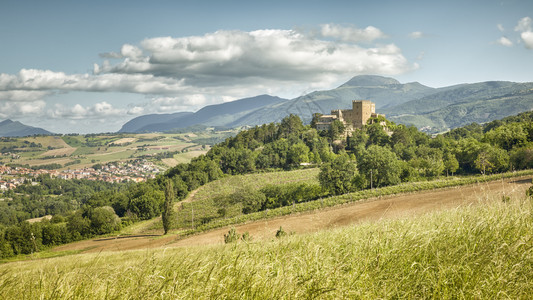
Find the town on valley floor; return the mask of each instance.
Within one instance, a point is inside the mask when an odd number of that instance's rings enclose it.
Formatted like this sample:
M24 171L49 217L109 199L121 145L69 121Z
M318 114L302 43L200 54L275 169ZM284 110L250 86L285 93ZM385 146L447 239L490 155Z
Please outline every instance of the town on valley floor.
M142 182L154 177L160 172L160 168L153 163L144 159L139 159L126 162L115 162L101 165L96 168L88 167L80 169L52 170L40 169L36 170L22 167L15 167L0 165L0 190L6 190L14 188L17 186L41 175L48 175L53 178L68 179L77 179L98 180L112 183L121 182Z

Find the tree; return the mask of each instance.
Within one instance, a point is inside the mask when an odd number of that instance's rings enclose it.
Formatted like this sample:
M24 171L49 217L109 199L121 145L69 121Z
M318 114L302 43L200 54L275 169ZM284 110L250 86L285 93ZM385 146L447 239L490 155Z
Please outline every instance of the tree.
M447 152L444 156L444 165L446 172L447 176L450 172L453 176L453 174L459 167L459 164L454 154L449 152Z
M510 123L505 125L498 127L485 133L485 140L493 145L496 145L506 150L510 150L517 145L518 147L522 146L527 142L528 138L528 132L523 124L519 123Z
M303 124L299 116L291 114L290 115L283 118L279 127L279 136L287 138L289 136L294 133L299 133L303 128Z
M519 148L513 149L510 154L510 160L512 164L512 168L515 169L521 170L522 169L533 168L533 147L531 144L530 146Z
M390 139L388 135L385 131L382 125L378 123L374 123L365 127L366 132L368 135L368 142L367 140L368 145L375 145L384 146L388 144Z
M309 148L307 147L305 143L301 142L294 144L289 147L288 155L287 156L288 164L293 167L298 167L301 163L305 163L309 162Z
M414 142L413 138L411 136L409 129L403 125L399 125L394 131L391 137L391 144L395 145L400 144L404 144L402 145L408 146L412 145Z
M119 217L115 213L112 207L108 206L104 206L102 207L98 207L90 211L89 217L91 229L91 232L98 235L110 233L119 230L121 226L121 221Z
M484 175L493 171L499 172L504 171L508 168L509 162L509 156L506 151L497 147L491 147L490 145L486 145L486 147L481 151L479 153L475 161L474 162L477 170L478 170Z
M372 186L377 187L397 184L400 183L401 167L400 162L395 154L390 150L388 148L375 145L371 145L362 155L358 164L360 172L366 176L368 182L371 182Z
M253 189L249 187L244 187L231 195L231 203L242 203L243 208L242 209L242 213L247 214L252 213L260 210L266 200L266 196L262 192Z
M358 175L355 163L351 161L346 153L343 153L335 158L332 163L328 163L323 165L319 174L320 185L326 190L335 196L353 191L357 187L353 185L355 176Z
M255 158L254 151L248 149L242 148L229 148L222 152L221 161L221 168L224 173L231 174L245 174L251 172L255 170Z
M164 230L164 234L166 235L172 226L173 221L174 217L173 204L175 196L174 191L173 185L171 180L167 178L166 182L165 191L165 200L163 208L162 219L163 226Z
M328 132L329 136L332 141L339 139L340 139L345 132L345 127L343 123L339 120L334 120L331 124Z
M316 129L316 125L317 125L319 118L324 114L318 113L313 113L312 115L312 119L310 125L310 127Z
M489 159L489 156L487 152L483 151L478 154L478 155L475 161L474 162L477 169L485 176L486 172L491 172L494 166Z
M153 186L144 182L139 184L135 185L129 193L130 201L128 205L128 209L138 217L142 220L147 220L159 216L161 213L161 208L164 202L164 193Z
M81 211L77 211L69 216L67 219L67 230L70 234L73 240L78 240L85 236L90 235L91 223L89 219L83 215Z

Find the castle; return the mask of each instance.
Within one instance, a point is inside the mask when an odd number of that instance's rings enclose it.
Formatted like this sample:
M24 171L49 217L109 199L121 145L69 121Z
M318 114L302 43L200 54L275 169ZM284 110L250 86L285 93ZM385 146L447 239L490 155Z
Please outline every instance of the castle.
M349 134L356 129L361 129L367 122L371 118L375 118L379 116L383 116L385 115L375 113L375 103L368 100L354 100L352 103L352 109L338 110L332 110L330 115L323 115L318 118L316 125L317 130L329 130L331 125L334 120L339 120L344 124L346 133Z

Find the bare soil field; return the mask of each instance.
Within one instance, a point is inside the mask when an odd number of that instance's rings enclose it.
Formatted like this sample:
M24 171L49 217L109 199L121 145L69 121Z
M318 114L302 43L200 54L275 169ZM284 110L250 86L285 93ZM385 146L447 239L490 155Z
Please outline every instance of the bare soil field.
M443 209L451 209L466 205L479 205L489 201L501 201L502 196L517 197L525 197L525 190L531 186L531 176L527 176L458 187L375 198L325 209L243 224L234 226L238 233L248 232L254 240L272 239L281 225L287 233L307 233L369 221L414 216L432 212ZM78 242L58 247L54 251L73 250L79 250L83 252L118 251L135 249L223 244L223 236L228 230L228 226L185 238L180 240L174 235L163 237L157 235L139 235L128 237L106 238Z
M138 138L124 138L117 140L110 144L111 145L120 145L128 143L132 143L138 140L136 139Z

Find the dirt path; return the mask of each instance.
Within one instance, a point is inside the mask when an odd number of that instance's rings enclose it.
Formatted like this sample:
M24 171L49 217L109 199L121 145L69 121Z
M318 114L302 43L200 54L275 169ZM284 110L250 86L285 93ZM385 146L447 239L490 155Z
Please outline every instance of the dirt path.
M248 223L235 226L238 233L248 232L255 240L272 239L281 225L286 232L302 233L313 232L325 229L339 227L361 222L423 214L437 210L454 208L463 205L479 204L494 199L501 199L502 195L514 197L524 197L524 192L531 184L531 175L525 177L515 178L459 187L371 199L343 205L321 210ZM150 248L187 246L217 244L223 244L223 235L228 232L228 227L214 230L179 240L174 236L155 238L151 236L138 236L129 238L113 239L104 239L84 241L58 247L54 250L80 250L89 252L110 251Z

